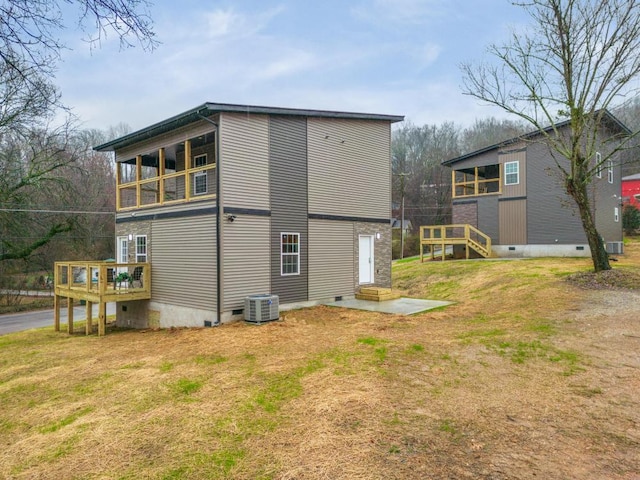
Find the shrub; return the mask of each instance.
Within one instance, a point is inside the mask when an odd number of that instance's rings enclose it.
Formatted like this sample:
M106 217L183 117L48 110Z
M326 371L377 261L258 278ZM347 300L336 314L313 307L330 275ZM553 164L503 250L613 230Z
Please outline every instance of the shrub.
M640 227L640 210L633 205L627 204L623 206L622 214L623 224L623 228L626 235L633 235Z

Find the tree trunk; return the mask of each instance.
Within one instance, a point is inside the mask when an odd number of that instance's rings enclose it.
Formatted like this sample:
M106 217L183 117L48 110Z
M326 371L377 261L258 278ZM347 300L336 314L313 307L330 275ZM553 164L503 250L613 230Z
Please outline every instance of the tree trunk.
M587 187L585 182L577 182L571 179L567 179L567 192L574 200L578 207L584 231L590 248L594 271L598 272L611 269L607 252L602 238L597 231L589 199L587 193Z

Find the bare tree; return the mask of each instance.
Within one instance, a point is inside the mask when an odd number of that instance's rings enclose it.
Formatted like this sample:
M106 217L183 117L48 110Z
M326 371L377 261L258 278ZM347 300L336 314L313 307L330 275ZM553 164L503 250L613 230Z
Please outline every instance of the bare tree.
M91 47L98 46L108 34L114 34L119 38L121 47L127 47L139 42L145 49L153 49L157 44L150 17L147 10L150 3L146 0L3 0L0 4L0 69L5 70L7 74L22 80L22 94L32 97L58 101L60 97L48 95L41 90L52 88L49 83L41 80L54 78L61 51L66 47L59 37L59 33L71 22L63 16L62 5L74 4L77 8L77 24L85 33L85 39Z
M594 163L595 152L602 135L611 139L603 125L608 109L623 96L635 94L635 82L640 71L640 4L637 0L531 0L515 4L525 9L532 19L530 28L513 33L509 42L501 46L491 45L488 52L497 60L497 64L463 65L464 93L499 107L525 120L537 130L551 150L568 195L575 201L590 248L595 271L611 269L603 241L596 228L587 189L600 165L614 157L625 144L624 140L616 139L598 164ZM561 122L568 125L569 134L564 136L557 126Z
M69 207L78 206L81 199L87 208L106 209L113 207L97 199L113 199L114 195L103 187L107 181L113 190L113 172L102 157L87 146L91 134L79 132L73 119L67 111L63 121L54 122L66 109L61 103L59 93L53 82L61 51L66 48L59 38L60 32L70 24L68 4L77 7L77 25L84 31L91 48L98 46L107 35L115 34L124 48L139 42L144 49L153 49L157 44L147 10L150 4L147 0L1 0L0 5L0 261L26 260L57 237L74 229L81 236L110 228L108 223L87 220L64 213Z

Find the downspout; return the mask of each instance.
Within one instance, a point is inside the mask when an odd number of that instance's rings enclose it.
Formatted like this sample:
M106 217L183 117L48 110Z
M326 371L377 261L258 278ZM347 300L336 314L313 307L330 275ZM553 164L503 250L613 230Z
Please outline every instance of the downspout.
M197 115L202 119L216 126L214 139L215 143L216 169L216 235L216 311L216 320L214 325L220 325L222 318L222 262L223 258L221 244L223 223L222 218L223 213L222 211L223 205L222 201L221 178L220 143L219 124L198 112Z

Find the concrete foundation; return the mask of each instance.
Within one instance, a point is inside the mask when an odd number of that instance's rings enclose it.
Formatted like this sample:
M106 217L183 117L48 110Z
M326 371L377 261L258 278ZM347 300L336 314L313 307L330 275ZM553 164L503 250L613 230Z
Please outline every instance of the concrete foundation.
M589 246L584 244L568 245L558 245L552 244L550 245L492 245L492 249L496 256L503 258L521 258L544 257L590 257L591 255Z

